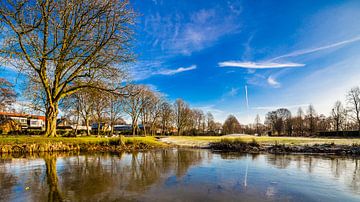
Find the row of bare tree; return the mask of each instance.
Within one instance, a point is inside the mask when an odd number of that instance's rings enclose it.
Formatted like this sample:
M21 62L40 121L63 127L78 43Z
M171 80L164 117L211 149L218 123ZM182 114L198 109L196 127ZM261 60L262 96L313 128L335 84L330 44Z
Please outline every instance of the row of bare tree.
M270 130L278 135L290 135L297 136L314 135L320 132L333 131L337 132L344 131L360 131L360 87L354 87L346 93L346 106L343 105L341 101L336 101L328 117L322 114L318 115L312 105L309 105L305 113L301 107L298 110L296 116L292 116L291 112L285 108L281 108L274 111L271 111L266 114L264 125L260 122L260 118L258 115L255 120L254 127L249 127L248 131L259 133Z
M76 93L64 100L60 106L68 118L72 120L78 125L85 125L87 128L87 134L90 135L90 124L96 122L98 127L97 133L100 133L102 123L108 123L113 133L114 125L125 124L124 117L129 117L131 122L132 134L135 135L139 134L139 124L141 123L143 127L142 133L145 135L153 135L157 133L166 134L171 134L171 133L192 135L205 134L214 134L221 130L221 124L215 122L212 113L205 114L202 110L196 109L191 109L187 103L180 99L176 100L173 104L169 103L160 93L153 91L148 87L144 85L128 85L120 95L115 94L94 89L83 90Z

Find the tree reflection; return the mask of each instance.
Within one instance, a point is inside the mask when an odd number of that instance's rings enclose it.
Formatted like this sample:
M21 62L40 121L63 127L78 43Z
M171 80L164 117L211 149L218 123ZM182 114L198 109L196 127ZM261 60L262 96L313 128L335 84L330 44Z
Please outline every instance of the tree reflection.
M355 165L354 164L354 169L352 173L353 173L352 176L350 186L353 190L358 191L360 190L360 170L359 159L354 159Z
M267 154L267 159L268 163L277 167L278 168L283 169L287 168L290 164L292 160L290 156L286 155L275 155L269 154L268 156Z
M47 183L49 190L48 197L48 201L62 201L62 197L59 190L58 185L58 179L56 165L56 156L53 154L52 154L49 153L44 156L44 159L46 167L46 171Z
M207 152L196 150L192 151L186 150L160 150L154 151L128 154L110 155L87 155L68 158L63 160L62 171L59 176L62 182L61 186L67 198L76 201L83 201L96 198L100 200L121 200L125 197L129 197L138 195L135 193L142 193L155 184L160 184L165 181L168 177L174 173L178 177L185 175L188 169L195 164L200 163L204 156Z

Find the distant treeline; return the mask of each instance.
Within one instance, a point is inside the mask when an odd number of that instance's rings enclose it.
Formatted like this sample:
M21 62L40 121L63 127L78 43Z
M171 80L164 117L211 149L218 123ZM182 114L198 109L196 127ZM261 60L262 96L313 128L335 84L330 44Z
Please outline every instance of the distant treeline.
M252 126L246 126L245 133L253 133L273 135L302 136L311 136L315 135L326 136L358 136L360 129L360 91L359 87L354 87L347 92L346 97L346 105L344 106L342 102L336 101L330 110L330 115L326 116L322 114L318 114L312 105L307 106L306 112L300 107L294 117L291 113L289 109L283 108L268 112L266 115L264 124L260 123L260 119L257 115L255 122Z

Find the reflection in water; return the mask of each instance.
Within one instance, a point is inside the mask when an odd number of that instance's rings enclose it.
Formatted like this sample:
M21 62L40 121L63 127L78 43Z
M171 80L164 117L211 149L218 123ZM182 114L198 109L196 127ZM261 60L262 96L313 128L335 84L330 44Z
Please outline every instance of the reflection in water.
M8 170L6 167L0 166L0 200L5 200L3 201L9 200L9 199L11 192L11 188L16 185L17 181L16 177L10 172ZM3 159L0 161L2 165L3 164L8 162L12 162L9 160Z
M47 182L49 190L48 197L48 201L62 201L62 199L61 195L59 191L58 184L58 179L56 167L56 156L53 154L45 154L44 159L46 167L46 172Z
M152 201L171 201L175 200L186 201L217 201L221 200L232 201L244 200L249 201L275 200L308 201L318 200L335 201L342 199L346 201L355 201L360 199L360 170L359 159L304 155L257 155L233 153L214 154L207 150L160 150L148 152L142 152L130 154L122 153L116 155L96 154L85 154L81 155L67 154L45 154L38 156L29 156L23 157L1 156L0 161L0 201L117 201L121 200Z

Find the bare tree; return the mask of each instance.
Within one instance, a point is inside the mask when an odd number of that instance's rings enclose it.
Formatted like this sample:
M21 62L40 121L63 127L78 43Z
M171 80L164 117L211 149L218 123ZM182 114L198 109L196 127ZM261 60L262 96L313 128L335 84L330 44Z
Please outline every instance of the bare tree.
M0 109L1 111L5 111L9 105L10 107L10 105L15 102L16 98L16 93L14 90L14 85L12 84L8 81L6 79L0 78Z
M347 93L347 97L346 95L348 105L350 105L350 109L349 111L351 115L351 116L355 121L357 124L358 131L360 132L360 88L358 87L354 87Z
M267 113L265 119L265 124L269 125L268 126L273 132L278 131L279 131L278 120L279 119L276 111L271 111ZM281 132L281 129L280 130Z
M309 105L307 112L306 118L307 122L308 130L309 134L312 135L316 132L317 126L317 114L313 106L314 105Z
M147 132L147 128L149 127L151 134L154 135L156 122L157 121L159 117L161 112L160 105L161 103L160 94L152 91L149 89L147 89L141 93L142 103L142 107L141 116L142 122L144 129L144 133L146 136Z
M319 131L329 131L331 130L332 122L333 122L332 117L326 117L325 115L321 114L316 118L317 125L316 123L316 130Z
M94 100L96 100L96 94L93 89L84 89L86 90L76 92L73 96L74 98L74 106L78 112L80 116L83 120L86 127L86 133L89 137L90 133L90 120L91 120L94 109L94 104L95 104Z
M124 123L124 120L122 119L123 111L123 106L121 101L121 97L118 96L113 94L110 94L109 100L110 98L109 109L109 114L110 122L111 134L115 133L114 132L114 128L115 124L122 123Z
M110 104L109 100L111 96L111 94L103 91L96 90L92 93L93 98L92 96L91 102L93 102L92 107L93 105L93 115L92 115L94 119L97 123L97 135L101 135L101 131L104 132L107 128L109 121L109 110Z
M161 105L160 103L160 123L162 132L162 136L163 135L169 132L169 130L172 125L173 121L173 117L174 113L172 107L170 106L172 105L165 101L162 101Z
M216 127L215 123L214 118L211 112L209 112L206 114L207 130L209 132L215 132L216 128Z
M35 82L39 86L46 99L45 111L46 119L46 124L45 136L56 136L56 121L59 110L59 102L64 98L84 88L96 88L102 90L115 92L113 85L97 86L99 81L108 83L123 77L120 63L132 61L132 54L129 48L129 43L132 34L131 27L135 16L130 8L128 0L96 0L92 1L80 0L76 1L54 0L25 1L21 0L5 0L0 2L0 22L3 27L4 43L0 53L3 58L9 58L9 62L29 77L31 82Z
M198 109L194 109L192 110L193 114L192 112L193 117L192 118L194 122L194 128L193 128L195 133L199 134L200 132L204 132L204 118L205 116L203 111Z
M304 135L304 118L305 116L303 111L301 107L299 107L297 112L297 116L293 118L294 129L295 135Z
M223 132L226 134L231 134L240 133L241 131L241 126L239 122L236 118L235 116L231 115L229 115L225 121L222 128L223 128Z
M335 127L336 132L338 133L342 128L342 126L346 120L345 121L346 115L346 111L343 106L341 102L340 101L336 101L333 108L332 107L331 115L333 123Z
M177 99L174 104L174 108L175 122L177 130L177 134L180 135L191 125L191 111L188 105L181 99Z
M255 123L256 133L259 134L260 134L261 119L260 118L259 114L257 114L255 119Z
M292 135L293 125L291 116L292 116L290 111L288 109L284 108L281 108L277 110L277 114L278 113L280 118L281 118L284 125L284 131L285 133L286 131L287 135Z
M287 135L291 135L292 134L292 130L291 113L288 109L284 108L280 108L275 111L270 111L272 112L267 113L266 118L266 123L269 124L273 131L276 131L278 135L282 135L284 131L285 133L286 131Z
M137 134L138 128L138 122L142 112L144 104L143 103L143 97L142 93L147 91L147 87L146 86L136 85L132 85L127 88L128 93L130 96L123 97L122 99L123 111L131 117L132 125L132 134L135 136Z

